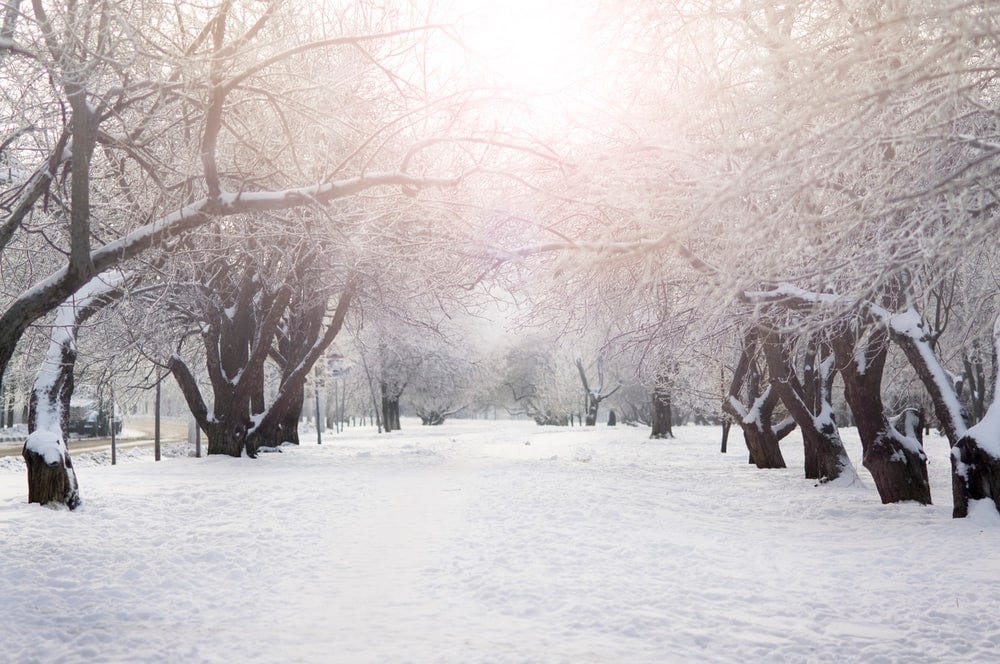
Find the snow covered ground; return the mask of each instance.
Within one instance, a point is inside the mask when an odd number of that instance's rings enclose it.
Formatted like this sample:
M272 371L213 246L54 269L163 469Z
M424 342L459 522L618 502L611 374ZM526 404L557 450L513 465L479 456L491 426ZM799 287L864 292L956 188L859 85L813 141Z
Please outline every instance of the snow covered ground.
M982 512L967 520L951 520L947 448L939 437L928 441L935 506L881 505L872 487L817 487L801 477L801 451L794 435L782 444L790 470L764 472L747 465L738 431L726 456L718 454L718 428L679 427L677 441L650 441L646 429L597 427L589 430L538 427L524 422L450 422L432 429L404 421L404 431L382 436L355 430L257 460L175 457L153 464L149 451L132 451L118 467L103 465L100 454L75 459L85 505L75 513L28 506L23 468L15 458L0 466L0 662L146 661L465 662L859 661L868 662L986 662L1000 658L1000 518ZM856 439L847 431L854 461L861 464Z

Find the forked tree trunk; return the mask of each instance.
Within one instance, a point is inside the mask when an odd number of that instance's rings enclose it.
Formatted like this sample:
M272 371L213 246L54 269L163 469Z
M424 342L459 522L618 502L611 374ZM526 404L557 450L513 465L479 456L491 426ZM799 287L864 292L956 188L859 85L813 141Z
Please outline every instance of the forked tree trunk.
M931 504L931 496L927 468L927 458L918 439L894 428L886 415L881 397L881 384L888 352L888 332L883 328L870 331L867 340L859 340L849 329L835 337L834 346L845 388L845 397L854 417L863 450L863 464L871 474L883 504L912 500L924 504Z
M741 428L749 455L748 462L762 469L787 467L778 443L795 428L794 421L786 420L775 427L772 423L774 409L778 401L777 392L769 386L761 390L762 377L757 363L758 345L755 334L751 333L745 338L739 361L734 371L728 397L723 403L723 410L731 416ZM724 441L727 433L724 422Z
M857 481L857 475L845 449L833 416L830 393L833 377L833 355L821 342L810 348L805 364L804 380L800 380L793 368L789 348L789 340L775 330L760 330L762 344L770 375L771 384L802 433L806 458L805 472L807 478L828 482L844 477L852 481Z
M207 438L207 453L240 457L245 449L248 456L255 457L257 448L262 442L259 436L248 436L251 424L265 418L263 399L264 364L270 352L279 324L291 297L291 287L284 285L274 292L266 291L253 266L243 270L229 285L222 302L210 301L205 303L202 338L207 372L212 388L214 405L211 419L197 382L182 358L175 354L167 364L178 384L193 416ZM259 416L251 421L251 414Z
M741 427L749 454L749 462L761 469L772 469L785 468L786 464L781 453L779 442L789 432L794 429L794 424L784 427L777 432L768 426L761 427L751 423L747 423Z
M604 383L603 360L598 357L597 366L598 382L595 388L591 388L581 358L579 358L575 361L582 384L584 392L586 409L585 426L595 426L597 421L599 406L601 402L614 394L620 389L621 385L619 385L609 392L604 394Z

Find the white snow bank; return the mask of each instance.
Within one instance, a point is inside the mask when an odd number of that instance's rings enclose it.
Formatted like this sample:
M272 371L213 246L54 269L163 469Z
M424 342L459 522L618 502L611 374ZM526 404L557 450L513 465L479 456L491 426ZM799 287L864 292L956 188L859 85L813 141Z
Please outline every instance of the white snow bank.
M994 502L990 499L969 500L967 520L973 524L985 526L1000 526L1000 515Z

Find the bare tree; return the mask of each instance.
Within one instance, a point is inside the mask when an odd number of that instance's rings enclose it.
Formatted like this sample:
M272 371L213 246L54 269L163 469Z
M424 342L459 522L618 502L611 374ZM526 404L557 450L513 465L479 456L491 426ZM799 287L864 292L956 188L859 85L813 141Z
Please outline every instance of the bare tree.
M597 361L597 383L592 387L588 381L585 369L581 358L577 358L575 362L583 388L585 397L585 426L595 426L600 403L615 394L621 388L620 384L609 391L605 392L606 387L603 363L603 358L599 357Z

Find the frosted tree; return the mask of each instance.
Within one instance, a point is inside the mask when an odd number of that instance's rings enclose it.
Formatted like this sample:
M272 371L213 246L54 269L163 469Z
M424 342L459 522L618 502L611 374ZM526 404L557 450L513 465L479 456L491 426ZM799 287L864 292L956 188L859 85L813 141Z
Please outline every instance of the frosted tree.
M373 138L388 127L360 127L337 163L317 158L319 144L333 145L332 136L303 133L301 121L306 116L316 128L336 97L338 80L322 81L319 88L332 91L322 100L298 82L333 61L349 66L348 88L381 80L386 92L397 89L395 77L372 61L371 48L422 31L421 27L382 30L345 15L339 25L357 26L357 35L331 34L338 22L329 14L308 23L296 9L276 3L251 9L225 2L209 9L189 4L145 6L137 13L132 4L112 2L48 3L8 3L3 9L8 30L0 73L5 78L3 105L19 121L3 142L5 159L10 166L0 247L5 260L40 232L52 232L53 253L38 263L38 271L4 302L0 315L0 369L6 368L24 331L100 272L138 255L163 240L225 216L320 205L377 187L407 187L409 194L422 187L454 184L455 179L414 176L399 169L404 150L386 171L371 166L391 160L389 146ZM297 22L311 27L290 42L287 24ZM171 35L169 44L143 35ZM49 79L53 86L36 86L33 81Z

